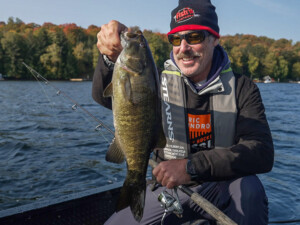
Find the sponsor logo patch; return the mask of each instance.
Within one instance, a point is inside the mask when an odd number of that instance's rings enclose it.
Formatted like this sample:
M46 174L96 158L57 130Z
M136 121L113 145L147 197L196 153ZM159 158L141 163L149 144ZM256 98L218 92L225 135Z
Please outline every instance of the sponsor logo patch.
M174 18L176 23L184 22L196 16L197 16L194 11L194 10L188 7L186 7L182 9L177 12Z
M212 145L212 131L211 118L211 114L198 115L188 114L189 122L189 133L190 143L193 148L198 150L205 149L210 149Z

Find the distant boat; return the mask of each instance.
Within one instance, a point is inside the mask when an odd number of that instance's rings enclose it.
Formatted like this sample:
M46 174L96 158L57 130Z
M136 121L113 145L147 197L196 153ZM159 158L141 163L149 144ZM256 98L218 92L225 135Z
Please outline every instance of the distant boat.
M263 81L257 78L255 78L254 77L253 82L258 83L262 83Z
M266 83L271 83L275 81L273 80L272 79L270 76L266 76L263 78L265 84Z
M71 78L70 81L77 82L85 81L81 78Z

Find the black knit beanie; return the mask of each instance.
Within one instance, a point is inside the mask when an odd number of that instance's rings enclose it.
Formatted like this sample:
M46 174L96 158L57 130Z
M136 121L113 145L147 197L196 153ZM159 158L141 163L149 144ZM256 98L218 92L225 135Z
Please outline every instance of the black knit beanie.
M171 21L170 25L171 31L167 34L172 34L180 31L191 30L206 30L218 38L220 37L219 32L218 19L217 15L215 11L215 6L211 4L211 0L179 0L179 5L172 11L171 16Z

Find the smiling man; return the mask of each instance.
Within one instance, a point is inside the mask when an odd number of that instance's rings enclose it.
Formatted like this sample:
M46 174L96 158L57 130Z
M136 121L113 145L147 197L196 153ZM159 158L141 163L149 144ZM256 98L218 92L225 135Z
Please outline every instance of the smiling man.
M161 184L153 193L148 187L146 195L144 215L140 223L136 222L131 214L130 209L126 208L116 213L105 224L159 224L164 212L157 199L157 195L167 188L171 188L183 184L191 185L192 189L207 199L240 225L260 225L268 223L268 202L263 186L256 174L269 172L273 167L274 153L272 139L259 90L255 84L248 78L242 75L235 74L230 67L230 61L225 51L219 44L219 32L218 19L214 7L209 0L179 0L179 4L171 13L170 31L167 35L169 40L173 47L170 57L165 63L165 69L161 75L162 116L164 132L168 142L163 150L154 150L153 157L159 164L152 172L156 180ZM120 32L128 28L115 20L103 25L98 35L98 41L97 45L100 52L99 62L94 74L93 87L93 98L99 103L106 107L111 108L110 99L103 98L103 90L111 80L114 62L122 50L119 36ZM179 197L184 210L183 218L178 218L173 214L168 214L165 219L164 224L182 224L188 221L199 220L197 224L216 224L213 218L196 205L184 194L180 193Z
M203 30L198 31L183 31L173 34L169 34L168 37L171 43L173 43L173 50L174 60L177 65L181 70L183 74L195 83L197 83L206 80L211 68L213 56L214 48L219 44L219 40L208 32ZM203 40L202 44L193 44L193 42L197 42Z

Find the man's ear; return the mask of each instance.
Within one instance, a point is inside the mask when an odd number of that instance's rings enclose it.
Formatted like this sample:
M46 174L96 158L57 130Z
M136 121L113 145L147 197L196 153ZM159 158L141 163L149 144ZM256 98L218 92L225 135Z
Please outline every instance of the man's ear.
M214 38L214 46L217 46L219 43L219 38Z

